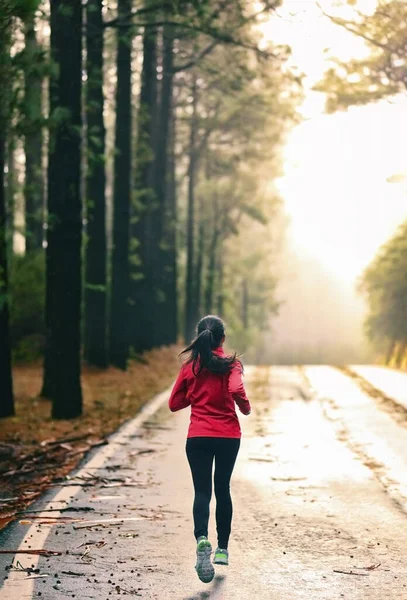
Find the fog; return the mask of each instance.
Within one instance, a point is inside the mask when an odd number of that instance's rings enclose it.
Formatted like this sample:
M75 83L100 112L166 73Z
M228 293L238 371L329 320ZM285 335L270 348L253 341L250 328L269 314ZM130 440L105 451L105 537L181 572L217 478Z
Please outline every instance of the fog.
M318 260L310 256L298 255L288 248L281 259L277 297L281 303L278 316L272 320L271 331L265 333L263 346L256 351L254 358L255 362L273 364L342 364L372 362L372 357L363 334L364 305L357 293L354 285L341 282L325 269Z

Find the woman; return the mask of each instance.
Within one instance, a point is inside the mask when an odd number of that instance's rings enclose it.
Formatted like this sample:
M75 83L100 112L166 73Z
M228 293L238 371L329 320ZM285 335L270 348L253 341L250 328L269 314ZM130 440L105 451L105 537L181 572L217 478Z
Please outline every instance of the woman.
M181 353L190 355L182 367L171 394L168 407L174 412L191 406L191 416L186 445L186 453L191 470L195 493L193 508L194 526L194 533L197 543L197 556L196 571L201 581L208 583L214 578L214 567L210 560L212 547L208 539L209 508L212 491L212 468L215 461L214 484L216 500L216 518L218 545L214 555L214 564L228 565L228 544L231 530L232 510L232 502L230 494L230 480L240 445L241 431L235 408L235 402L244 415L249 415L251 411L242 380L243 367L236 355L226 356L222 346L225 340L224 324L220 318L209 315L200 320L197 327L197 338Z

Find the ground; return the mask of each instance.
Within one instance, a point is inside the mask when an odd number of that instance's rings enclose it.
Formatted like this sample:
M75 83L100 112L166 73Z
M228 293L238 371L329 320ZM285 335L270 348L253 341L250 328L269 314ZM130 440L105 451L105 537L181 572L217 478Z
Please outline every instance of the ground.
M43 376L41 364L17 365L13 371L16 415L1 421L0 434L0 529L13 520L18 512L26 509L33 500L76 466L91 447L103 444L107 436L113 432L125 421L134 417L146 401L172 382L179 368L178 348L173 346L147 352L137 360L130 361L126 372L112 368L104 370L83 366L82 371L83 405L83 416L72 420L56 420L51 418L51 402L39 396Z
M251 417L242 417L243 441L232 483L234 514L229 567L219 567L213 584L201 584L194 571L194 541L192 533L192 485L184 450L189 411L171 414L166 407L168 392L162 394L103 448L96 450L70 481L44 496L31 507L31 512L2 532L0 542L1 550L46 550L56 555L0 554L0 568L6 578L0 590L0 600L26 600L39 597L48 600L71 597L102 600L127 595L153 600L246 600L253 597L280 600L355 600L382 599L407 600L407 535L405 474L407 465L407 422L381 405L377 398L362 390L357 379L335 369L324 367L300 368L260 367L247 369L246 381L253 408ZM212 510L210 539L217 544Z

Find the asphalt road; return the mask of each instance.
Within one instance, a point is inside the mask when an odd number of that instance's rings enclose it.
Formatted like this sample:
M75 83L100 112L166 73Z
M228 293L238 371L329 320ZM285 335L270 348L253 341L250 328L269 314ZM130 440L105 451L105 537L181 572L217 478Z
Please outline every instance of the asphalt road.
M243 442L232 484L234 515L229 567L218 567L215 581L207 586L199 581L194 571L195 547L192 531L192 484L184 452L188 410L172 415L165 407L166 394L118 434L109 445L94 453L68 486L56 488L34 505L32 510L48 510L11 525L0 537L0 549L45 549L60 554L53 556L1 555L0 570L4 578L0 593L0 600L13 600L73 598L107 600L123 595L160 600L246 600L253 598L280 600L351 600L382 599L407 600L407 530L406 505L407 429L342 373L328 367L286 368L247 368L246 383L254 407L251 417L242 417ZM215 527L211 522L211 538L216 544ZM59 513L60 508L77 509Z

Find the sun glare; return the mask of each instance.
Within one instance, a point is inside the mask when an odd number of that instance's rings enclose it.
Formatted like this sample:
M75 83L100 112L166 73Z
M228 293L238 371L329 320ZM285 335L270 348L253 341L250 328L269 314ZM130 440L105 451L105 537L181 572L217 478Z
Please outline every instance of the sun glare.
M393 175L407 172L407 99L402 96L391 103L387 101L331 115L324 114L324 95L312 91L311 87L321 78L333 55L343 59L363 56L367 51L363 41L334 25L324 16L314 1L286 0L273 19L263 25L263 34L275 40L283 39L292 46L292 63L305 73L305 100L301 110L305 120L291 132L284 150L284 175L278 182L291 223L290 235L293 246L314 256L339 279L349 284L354 281L374 256L379 246L389 238L397 227L407 216L407 200L405 184L402 180L396 186L388 181ZM366 0L358 4L365 13L374 10L376 0ZM335 11L334 1L322 2L323 9L330 13Z

